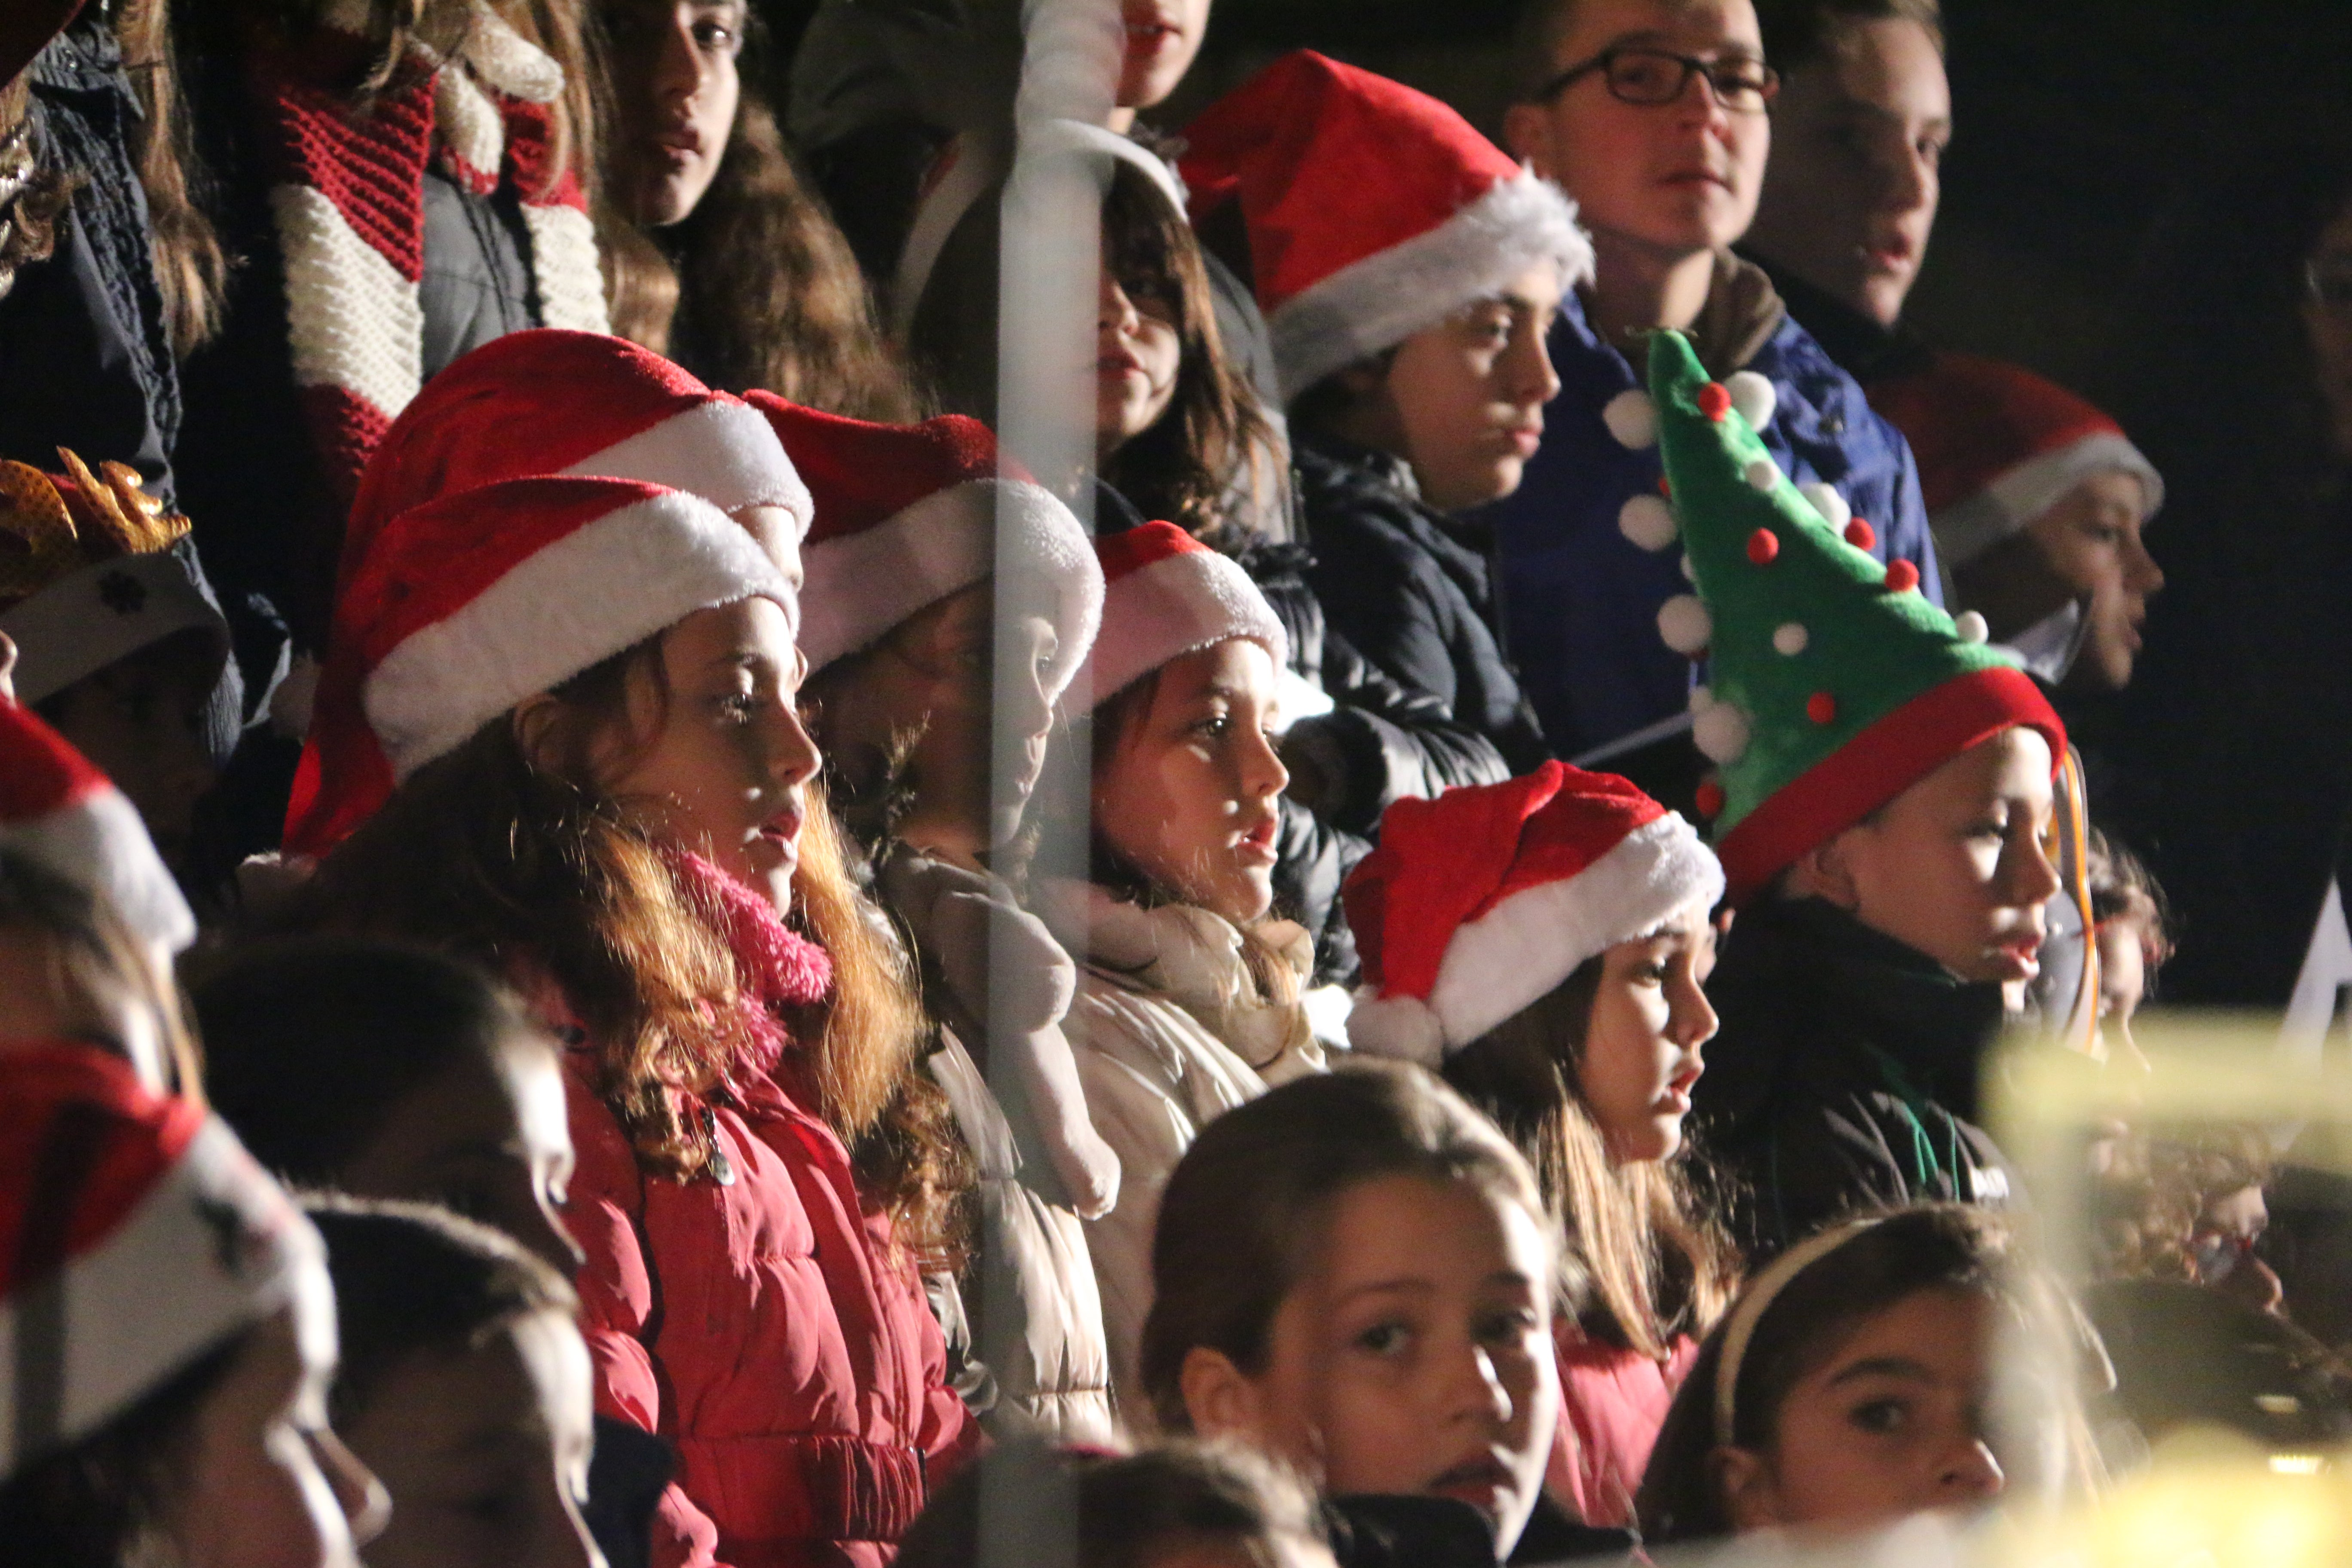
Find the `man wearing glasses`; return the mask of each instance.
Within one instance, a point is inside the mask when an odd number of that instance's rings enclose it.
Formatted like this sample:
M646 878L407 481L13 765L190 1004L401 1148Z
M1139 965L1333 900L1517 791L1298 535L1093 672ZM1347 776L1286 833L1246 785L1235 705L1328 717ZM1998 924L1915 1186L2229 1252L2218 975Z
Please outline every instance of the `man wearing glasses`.
M1669 327L1691 332L1703 362L1719 378L1750 369L1774 383L1778 405L1760 434L1782 469L1795 482L1828 481L1874 535L1874 554L1912 561L1940 604L1938 579L1915 468L1899 435L1871 412L1859 388L1790 317L1764 273L1729 251L1754 216L1769 151L1779 77L1765 60L1752 0L1530 0L1519 31L1520 93L1504 121L1507 144L1574 197L1595 245L1597 275L1565 305L1549 343L1564 390L1546 410L1546 436L1517 495L1493 510L1513 640L1528 693L1562 756L1591 758L1687 806L1705 764L1687 738L1686 713L1695 666L1662 643L1654 617L1664 600L1686 590L1676 548L1648 552L1622 534L1618 515L1629 498L1654 493L1661 471L1655 449L1629 450L1609 436L1601 413L1613 396L1643 381L1648 331Z

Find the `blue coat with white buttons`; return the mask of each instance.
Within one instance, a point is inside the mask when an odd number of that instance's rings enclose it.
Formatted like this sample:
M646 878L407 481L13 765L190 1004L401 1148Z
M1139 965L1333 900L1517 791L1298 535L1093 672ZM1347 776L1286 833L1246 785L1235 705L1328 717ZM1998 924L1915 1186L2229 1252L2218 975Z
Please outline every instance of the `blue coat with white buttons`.
M1667 648L1658 633L1656 613L1668 597L1687 591L1677 550L1645 552L1620 532L1619 515L1627 499L1656 492L1662 472L1657 448L1628 449L1609 435L1601 412L1613 396L1641 384L1634 366L1593 333L1574 298L1566 302L1548 342L1562 389L1545 409L1545 438L1515 495L1487 510L1499 549L1501 584L1513 655L1526 692L1556 753L1571 758L1685 710L1694 677L1693 662ZM1777 405L1760 437L1792 482L1828 482L1876 532L1875 556L1908 559L1920 568L1921 591L1940 604L1940 580L1914 459L1898 431L1871 410L1862 389L1786 314L1745 365L1709 365L1720 376L1744 368L1771 380Z

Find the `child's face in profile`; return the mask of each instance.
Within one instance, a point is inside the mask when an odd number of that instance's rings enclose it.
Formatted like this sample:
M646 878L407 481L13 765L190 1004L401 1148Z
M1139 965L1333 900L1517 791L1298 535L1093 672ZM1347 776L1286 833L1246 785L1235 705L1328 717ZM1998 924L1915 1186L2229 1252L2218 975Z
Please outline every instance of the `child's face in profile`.
M573 1166L563 1086L554 1049L544 1037L527 1034L504 1041L488 1055L468 1051L389 1110L372 1142L338 1174L338 1185L354 1196L436 1203L502 1232L569 1279L582 1257L560 1219Z
M663 636L661 648L666 701L646 671L631 672L628 735L614 735L595 772L597 784L641 810L663 837L706 858L770 900L781 912L788 909L805 808L804 787L821 761L797 714L796 699L803 670L788 613L771 600L756 597L691 614Z
M206 748L207 712L224 663L219 647L201 630L176 634L103 668L42 701L41 711L133 804L164 862L177 873L184 873L196 802L213 786L218 773Z
M949 595L906 620L856 663L848 682L831 688L811 721L835 759L864 750L888 753L914 737L906 759L906 784L912 795L893 830L897 837L929 854L971 867L1018 835L1027 801L1041 778L1055 721L1053 668L1059 647L1058 630L1044 614L1014 614L1003 651L1006 668L999 672L992 578ZM1018 763L1000 800L994 788L992 721L1001 719L1005 740L1019 741Z
M1278 798L1289 777L1274 747L1276 674L1271 656L1256 642L1236 637L1171 661L1161 668L1149 708L1132 715L1094 782L1095 817L1104 837L1136 867L1184 899L1238 924L1257 921L1270 908L1279 823Z
M1374 433L1374 443L1410 463L1423 499L1441 510L1455 511L1514 494L1541 441L1544 408L1560 388L1545 343L1562 292L1558 268L1545 261L1508 282L1492 296L1405 340L1396 350L1382 385L1389 434Z
M1362 1183L1334 1200L1315 1265L1286 1298L1274 1321L1265 1370L1250 1383L1244 1434L1315 1478L1327 1494L1440 1495L1473 1504L1494 1522L1505 1552L1517 1542L1539 1496L1559 1407L1549 1310L1552 1248L1549 1237L1522 1207L1466 1181L1438 1183L1415 1176L1391 1176Z
M197 1409L179 1485L169 1500L167 1529L186 1568L360 1568L356 1551L383 1526L383 1493L374 1478L325 1424L326 1390L334 1367L331 1319L321 1335L298 1308L289 1308L255 1327L236 1352L226 1374Z
M1887 803L1871 818L1848 829L1799 861L1795 889L1818 894L1854 914L1863 923L1933 958L1962 981L2021 985L2037 976L2044 924L2043 905L2059 889L2058 878L2042 846L2053 812L2051 745L2037 731L2013 727L1952 758Z
M1692 1089L1704 1070L1700 1048L1716 1032L1718 1021L1701 987L1715 963L1716 935L1706 903L1691 902L1647 935L1607 949L1577 1070L1579 1088L1615 1163L1664 1160L1679 1149Z
M1775 1526L1859 1528L1926 1510L1964 1507L1987 1501L2002 1492L2006 1479L1987 1434L1984 1414L1991 1399L1992 1303L1982 1295L1945 1287L1918 1291L1861 1322L1830 1355L1799 1380L1776 1412L1771 1447L1763 1452L1728 1447L1717 1449L1713 1460L1732 1521L1741 1531Z
M392 1522L368 1551L369 1568L587 1568L598 1559L579 1510L585 1492L592 1438L592 1374L586 1349L576 1328L562 1315L541 1312L507 1325L476 1347L415 1352L383 1375L376 1393L349 1432L352 1447L382 1477L394 1502Z

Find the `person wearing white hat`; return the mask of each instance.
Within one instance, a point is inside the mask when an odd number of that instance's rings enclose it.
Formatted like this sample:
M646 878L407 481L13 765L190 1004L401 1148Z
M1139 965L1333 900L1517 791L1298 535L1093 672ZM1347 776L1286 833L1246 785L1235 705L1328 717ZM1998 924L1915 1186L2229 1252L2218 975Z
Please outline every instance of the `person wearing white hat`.
M1163 521L1097 540L1106 582L1103 627L1066 706L1092 715L1091 868L1088 879L1043 879L1033 888L1035 908L1080 965L1070 1034L1093 1124L1121 1161L1118 1202L1087 1227L1115 1380L1121 1401L1137 1401L1139 1334L1150 1303L1150 1245L1160 1191L1202 1124L1276 1083L1322 1069L1323 1057L1298 996L1313 948L1306 931L1289 921L1270 921L1280 793L1288 780L1268 731L1286 639L1280 622L1241 567Z
M190 1099L155 1095L121 1059L80 1042L16 1041L0 1057L0 1304L11 1342L0 1377L0 1538L12 1560L65 1568L166 1561L196 1568L360 1568L356 1552L384 1525L384 1489L326 1426L326 1394L338 1361L334 1300L319 1235L221 1121Z
M680 1466L655 1516L656 1561L879 1568L925 1497L926 1473L958 1462L979 1434L945 1377L941 1333L923 1304L914 1261L940 1242L956 1184L938 1132L921 1121L886 1121L916 1095L912 1006L816 818L809 785L820 761L798 718L797 584L743 526L698 497L628 479L510 479L446 495L393 517L348 575L337 616L355 664L358 712L393 784L382 805L322 860L296 912L320 925L430 941L501 970L561 1039L575 1159L564 1219L587 1257L578 1279L603 1411L675 1442ZM845 1141L871 1133L890 1151L853 1168Z
M1367 974L1349 1031L1358 1052L1406 1058L1434 1068L1510 1135L1538 1173L1546 1201L1564 1216L1590 1289L1559 1324L1556 1357L1564 1411L1548 1483L1588 1525L1627 1526L1650 1447L1701 1338L1727 1305L1738 1270L1731 1248L1682 1173L1683 1123L1717 1020L1702 989L1715 957L1711 911L1725 888L1721 867L1690 826L1623 779L1549 763L1516 780L1391 806L1378 847L1349 880L1348 900Z
M1103 604L1102 572L1084 527L1055 495L1014 471L1002 472L996 440L978 421L950 415L912 426L872 424L802 408L753 393L812 488L819 520L805 549L810 619L800 642L813 671L803 693L813 733L827 753L834 803L867 859L871 888L915 958L939 1045L925 1065L948 1098L980 1180L981 1320L965 1328L955 1279L931 1279L969 1400L1003 1432L1034 1430L1062 1442L1103 1443L1117 1433L1100 1310L1082 1222L1109 1209L1119 1187L1119 1159L1094 1129L1062 1023L1073 994L1074 965L1043 924L1019 906L1006 878L1019 876L1024 810L1057 726L1055 707L1093 643Z

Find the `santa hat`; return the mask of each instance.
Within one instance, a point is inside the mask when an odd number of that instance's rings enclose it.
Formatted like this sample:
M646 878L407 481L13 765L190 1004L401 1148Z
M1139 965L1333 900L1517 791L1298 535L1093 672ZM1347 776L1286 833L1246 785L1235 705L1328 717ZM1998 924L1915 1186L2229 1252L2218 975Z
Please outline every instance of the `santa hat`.
M1390 79L1301 50L1276 61L1187 127L1181 169L1197 220L1236 197L1247 227L1257 298L1267 318L1283 396L1288 400L1344 366L1378 353L1497 290L1538 263L1555 263L1563 293L1591 272L1592 247L1575 221L1575 206L1556 185L1520 166L1444 103Z
M1192 652L1237 637L1255 641L1266 649L1277 672L1287 667L1287 641L1281 622L1255 583L1236 562L1208 549L1171 522L1154 521L1097 539L1096 549L1106 581L1102 622L1087 669L1072 684L1076 701L1087 711L1161 666Z
M1049 616L1061 639L1049 680L1057 698L1094 642L1103 605L1103 579L1086 530L1065 504L1023 474L1001 474L996 440L984 424L953 415L910 426L869 423L799 406L766 392L753 392L749 400L768 420L811 489L817 519L804 547L803 650L813 671L866 647L921 610L1006 568L999 587Z
M692 494L726 512L758 504L784 508L804 533L814 511L808 492L765 417L737 398L712 391L676 364L622 339L589 332L544 329L506 334L461 357L432 380L392 426L369 460L345 532L336 615L289 802L285 837L288 849L317 856L347 832L351 823L326 820L320 731L358 732L361 671L343 617L344 590L392 519L446 495L500 481L542 476L632 479Z
M2064 727L2012 653L1987 645L1984 619L1971 611L1956 619L1918 594L1918 569L1906 559L1883 565L1866 552L1875 535L1825 486L1799 490L1777 468L1743 409L1747 390L1712 382L1682 333L1661 331L1651 337L1648 395L1630 391L1612 403L1608 424L1622 438L1661 443L1672 507L1637 497L1622 522L1635 542L1664 550L1680 537L1696 595L1670 598L1658 614L1662 635L1678 652L1707 658L1711 683L1694 693L1696 743L1720 769L1699 791L1735 903L1752 898L1799 857L1856 823L1950 758L2009 728L2031 727L2046 736L2055 762L2065 754Z
M332 1365L336 1338L332 1297L318 1235L223 1122L189 1100L144 1089L127 1063L86 1045L49 1042L13 1048L0 1063L0 1310L10 1324L10 1352L0 1360L0 1477L14 1477L42 1458L91 1436L206 1353L279 1311L292 1310L298 1344L310 1366Z
M0 700L0 847L34 859L56 874L104 896L132 931L167 958L185 949L196 937L196 923L175 880L161 860L135 808L100 771L26 706Z
M1528 774L1498 784L1454 788L1433 799L1400 799L1382 817L1379 845L1344 885L1345 904L1364 970L1349 1026L1349 1042L1359 1050L1433 1067L1549 993L1591 958L1648 931L1695 900L1711 907L1724 892L1723 869L1690 826L1624 779L1549 762Z
M701 610L760 595L792 609L795 589L748 531L698 497L631 479L521 479L460 492L405 512L383 530L346 587L337 617L347 630L361 700L355 710L322 709L317 731L321 786L295 851L320 855L379 808L397 782L461 744L499 714Z
M63 473L52 475L20 462L0 461L0 627L19 648L13 681L20 701L40 702L110 664L184 630L201 630L210 640L215 670L226 667L229 630L187 543L190 521L145 493L135 471L118 462L102 462L96 475L72 450L60 447ZM237 713L224 715L232 732Z
M1938 553L1949 564L1958 566L2032 523L2084 479L2099 472L2118 471L2139 479L2145 496L2144 516L2154 516L2165 492L2160 475L2111 417L2074 394L2018 365L1969 354L1940 353L1928 367L1872 389L1873 407L1899 427L1916 456Z
M791 511L804 534L813 516L810 495L765 418L734 396L713 390L667 359L620 338L576 331L536 329L499 336L452 363L426 384L378 445L362 476L345 535L343 560L353 564L366 554L373 536L390 519L443 495L505 479L546 476L583 476L637 479L695 495L725 511L768 504Z

